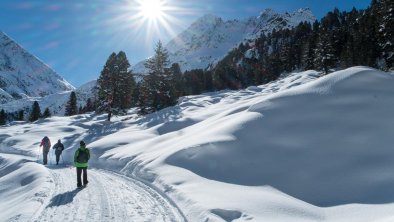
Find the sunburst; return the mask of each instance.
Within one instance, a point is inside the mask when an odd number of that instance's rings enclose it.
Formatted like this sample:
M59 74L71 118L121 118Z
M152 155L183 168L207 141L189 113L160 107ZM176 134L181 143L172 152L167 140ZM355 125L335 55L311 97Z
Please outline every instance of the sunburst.
M150 20L159 20L159 21L163 20L163 16L165 15L165 11L167 10L166 6L162 0L142 0L138 2L139 5L137 10L138 10L142 17L143 17Z
M118 48L119 48L131 42L137 42L141 46L141 50L152 49L156 41L160 40L165 41L177 35L179 30L183 30L186 26L184 18L198 13L189 5L189 4L179 0L120 0L110 8L110 15L113 17L106 17L108 18L105 23L107 32L120 33L122 34L112 35L116 42L108 41L112 44L116 44Z

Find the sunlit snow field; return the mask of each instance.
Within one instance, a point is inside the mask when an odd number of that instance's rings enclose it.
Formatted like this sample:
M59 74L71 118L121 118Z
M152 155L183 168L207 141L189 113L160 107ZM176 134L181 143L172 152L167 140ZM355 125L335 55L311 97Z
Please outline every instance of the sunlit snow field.
M48 136L53 143L61 138L65 146L62 166L71 164L74 152L80 140L84 140L92 151L91 168L107 170L135 178L155 187L169 197L178 206L189 221L391 221L394 217L394 147L394 98L394 75L365 67L354 67L318 78L320 74L314 71L308 71L284 75L278 80L268 84L237 91L222 91L181 98L177 105L143 117L137 115L134 109L130 109L127 116L116 116L108 123L105 115L84 114L71 117L55 117L31 123L15 122L0 129L0 221L29 220L52 194L51 167L41 165L38 145L43 136Z

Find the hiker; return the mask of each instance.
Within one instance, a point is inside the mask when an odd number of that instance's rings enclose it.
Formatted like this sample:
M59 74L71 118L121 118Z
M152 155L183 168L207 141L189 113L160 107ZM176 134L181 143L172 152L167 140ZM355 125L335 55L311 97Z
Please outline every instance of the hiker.
M62 144L60 138L57 143L53 146L54 151L55 149L56 161L56 165L58 165L60 157L60 154L61 156L63 149L64 151L64 145Z
M51 145L51 143L48 137L46 135L42 140L40 146L41 147L43 147L43 164L46 165L47 163L47 158Z
M77 174L77 187L80 188L82 187L81 178L81 174L83 170L83 186L86 186L88 182L87 177L88 160L90 159L90 152L88 148L86 148L84 141L82 141L80 142L80 146L76 151L74 157L74 165L76 166Z

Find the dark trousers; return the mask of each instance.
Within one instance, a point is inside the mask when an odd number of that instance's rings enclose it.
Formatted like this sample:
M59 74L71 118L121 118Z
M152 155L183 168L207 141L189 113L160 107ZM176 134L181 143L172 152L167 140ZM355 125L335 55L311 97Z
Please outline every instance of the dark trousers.
M58 165L60 157L61 154L56 154L56 162Z
M43 164L46 165L47 163L48 157L47 159L48 153L48 152L43 151Z
M78 167L76 168L77 172L77 185L78 187L82 186L81 179L81 175L83 170L83 183L85 186L88 182L87 177L87 167Z

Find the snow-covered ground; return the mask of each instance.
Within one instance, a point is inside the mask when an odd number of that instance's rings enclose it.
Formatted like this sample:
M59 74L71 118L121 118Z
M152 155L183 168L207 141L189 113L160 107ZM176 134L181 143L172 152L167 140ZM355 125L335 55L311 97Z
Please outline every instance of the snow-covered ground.
M126 220L133 215L133 221L180 221L186 217L188 221L392 221L394 217L394 160L393 136L394 126L394 87L394 75L365 67L354 67L319 78L317 72L311 71L290 74L269 84L238 91L223 91L182 98L177 105L144 117L138 117L132 109L127 116L115 117L111 123L105 122L105 117L88 114L71 117L54 117L31 124L19 123L0 128L0 220L50 220L54 217L63 221L80 220ZM75 192L75 172L66 164L71 162L73 153L81 139L86 141L92 152L89 188ZM54 142L61 138L66 147L63 157L65 164L60 167L51 166L45 167L36 163L39 143L45 134Z
M51 94L46 96L40 97L27 97L20 99L16 100L12 100L9 102L1 104L1 108L10 113L17 112L20 110L25 110L25 116L29 116L28 115L35 100L39 103L39 105L42 113L47 108L49 109L52 115L59 116L63 116L65 112L66 105L70 98L71 91L64 91ZM94 88L96 85L96 80L94 80L82 85L74 91L76 93L77 101L77 107L84 107L88 99L94 99ZM27 113L26 110L30 110ZM1 88L0 91L1 94Z

